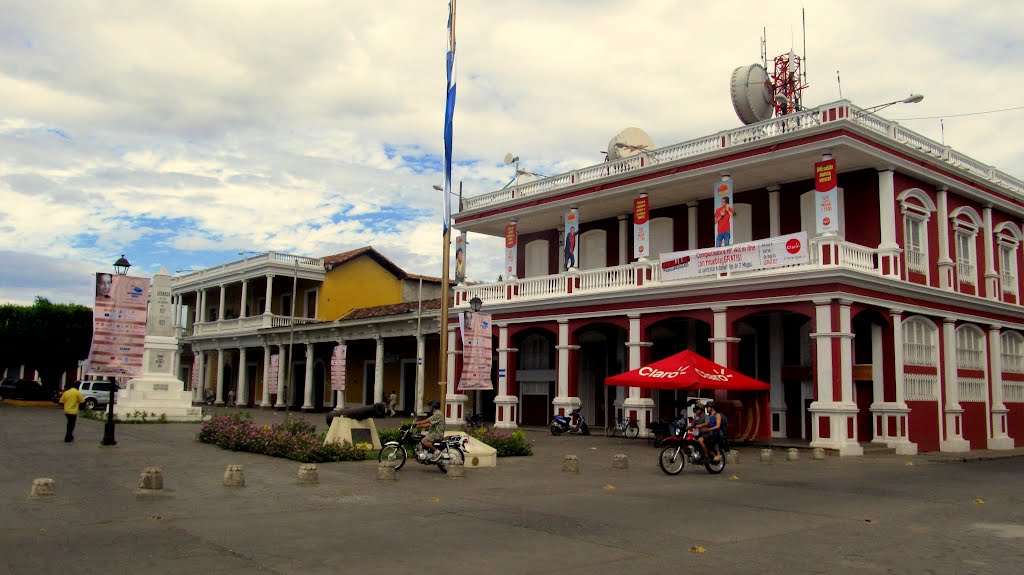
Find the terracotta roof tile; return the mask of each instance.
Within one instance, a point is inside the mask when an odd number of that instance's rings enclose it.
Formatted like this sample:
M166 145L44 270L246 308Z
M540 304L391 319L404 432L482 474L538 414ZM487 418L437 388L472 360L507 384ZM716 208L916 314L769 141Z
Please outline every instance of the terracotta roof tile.
M357 308L350 311L338 320L348 320L390 316L416 312L420 302L412 301L364 308ZM439 310L441 306L441 299L422 300L422 307L423 311Z

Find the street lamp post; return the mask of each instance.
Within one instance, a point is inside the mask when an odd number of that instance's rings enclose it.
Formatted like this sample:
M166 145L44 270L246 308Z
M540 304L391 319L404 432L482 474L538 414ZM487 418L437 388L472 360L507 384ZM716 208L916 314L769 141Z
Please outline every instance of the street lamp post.
M115 378L111 378L108 403L107 420L104 426L104 434L100 445L107 446L112 446L116 445L114 416L115 391L117 387L117 383ZM123 254L113 265L116 275L126 275L128 270L132 266Z
M905 98L869 107L862 109L862 113L867 114L872 114L890 106L903 103L906 104L915 104L921 102L925 97L921 94L912 94Z

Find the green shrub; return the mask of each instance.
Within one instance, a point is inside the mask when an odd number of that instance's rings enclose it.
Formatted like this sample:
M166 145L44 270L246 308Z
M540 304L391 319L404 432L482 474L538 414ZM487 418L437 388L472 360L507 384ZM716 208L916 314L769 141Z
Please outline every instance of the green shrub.
M255 453L284 458L306 463L362 460L366 458L366 452L348 442L324 444L325 434L316 434L315 426L298 418L291 418L271 426L256 427L247 413L217 416L203 422L196 438L201 442L213 444L228 450Z
M472 437L496 449L498 457L528 456L533 454L532 446L521 429L512 432L508 432L480 427L467 431Z
M392 429L382 429L378 431L379 439L382 445L390 441L399 441L400 433L400 429Z

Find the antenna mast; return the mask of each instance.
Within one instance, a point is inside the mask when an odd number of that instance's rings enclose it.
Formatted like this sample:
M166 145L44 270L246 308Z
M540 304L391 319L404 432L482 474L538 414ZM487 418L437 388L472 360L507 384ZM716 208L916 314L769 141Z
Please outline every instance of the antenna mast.
M803 51L802 59L803 77L802 82L805 86L808 85L807 79L806 60L806 25L805 8L802 8L802 21Z
M760 50L761 54L762 66L767 69L767 59L766 36L766 26L762 33Z

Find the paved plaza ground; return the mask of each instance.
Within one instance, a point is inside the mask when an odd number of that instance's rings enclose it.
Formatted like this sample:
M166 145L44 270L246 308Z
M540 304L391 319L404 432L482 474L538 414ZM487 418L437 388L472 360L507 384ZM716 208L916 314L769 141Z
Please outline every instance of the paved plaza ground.
M573 436L553 437L542 429L526 431L537 453L533 457L500 459L496 469L467 469L464 479L448 479L435 468L408 463L395 482L377 481L375 461L319 464L319 486L297 486L297 462L222 450L196 441L197 424L118 425L116 447L100 447L103 423L80 419L74 444L62 443L64 419L58 407L0 406L0 573L204 573L527 573L784 573L1019 573L1024 553L1024 458L986 452L973 462L937 455L810 459L788 462L780 450L773 465L758 462L758 447L739 448L740 462L716 477L689 467L676 478L657 469L657 450L643 440ZM138 491L141 470L149 465L163 469L165 490L149 494ZM221 483L228 464L244 465L246 487L228 488ZM33 478L54 478L56 497L29 498ZM579 456L580 474L561 472L566 454ZM258 424L281 420L284 413L255 411ZM629 470L611 468L616 453L628 455ZM324 428L323 414L304 416Z

